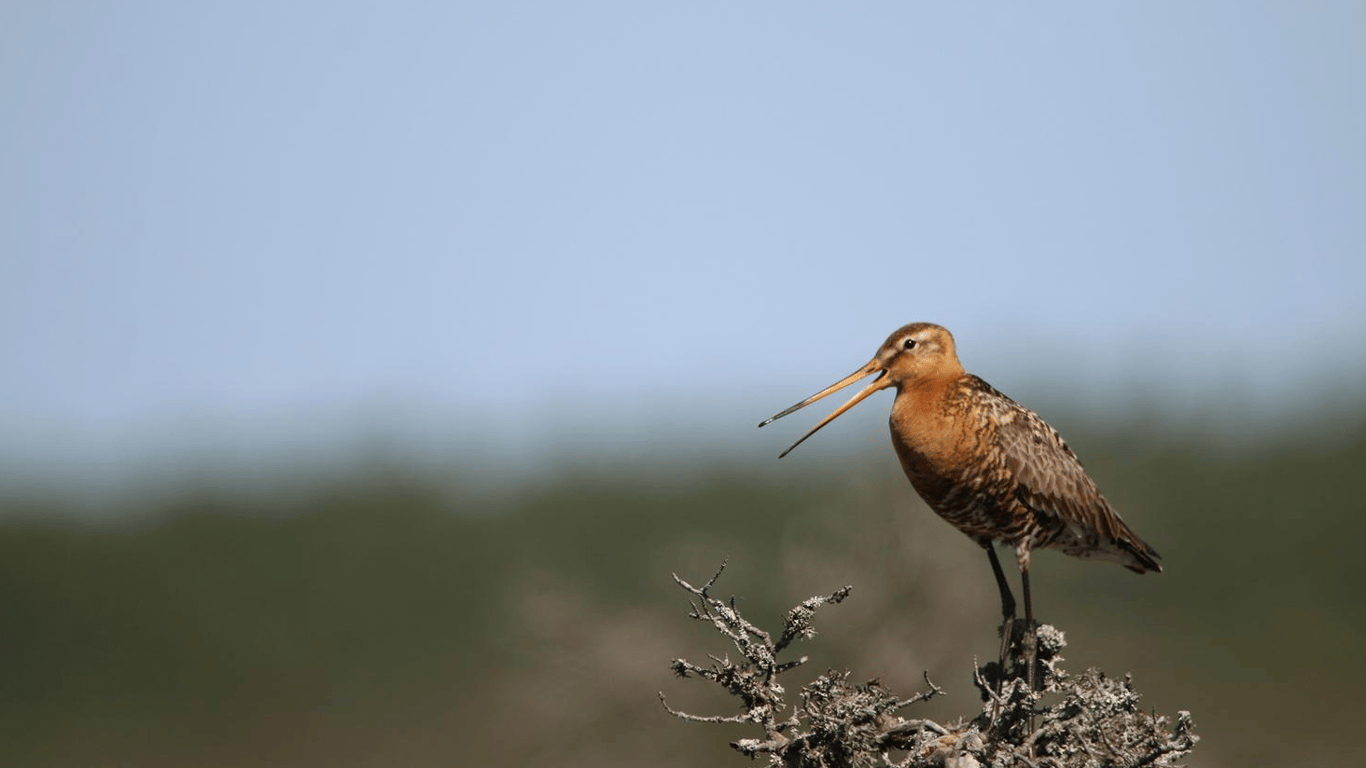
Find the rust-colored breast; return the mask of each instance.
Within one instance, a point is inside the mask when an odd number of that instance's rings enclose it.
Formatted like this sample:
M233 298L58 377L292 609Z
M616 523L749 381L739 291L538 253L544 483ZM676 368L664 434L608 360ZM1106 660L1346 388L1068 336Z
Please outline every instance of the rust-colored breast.
M1002 486L1007 480L998 461L993 461L994 428L990 418L969 395L964 376L916 383L898 392L891 419L893 443L909 480L933 510L969 535L977 536L992 523L988 518L1001 517L983 503L989 497L1008 490Z

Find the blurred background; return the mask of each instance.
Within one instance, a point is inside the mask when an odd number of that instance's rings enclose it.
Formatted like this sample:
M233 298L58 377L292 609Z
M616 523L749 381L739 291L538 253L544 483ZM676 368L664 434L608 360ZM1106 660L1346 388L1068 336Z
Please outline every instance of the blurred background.
M1069 633L1068 668L1130 672L1151 709L1190 709L1202 738L1191 765L1353 761L1366 632L1358 549L1366 529L1366 353L1366 5L1344 2L1255 7L1240 3L1008 6L566 3L133 3L7 4L0 12L0 608L3 621L0 749L13 766L187 765L741 764L724 743L751 733L672 720L655 697L698 713L730 714L733 704L698 681L671 678L669 660L725 653L722 639L690 620L671 572L700 583L730 558L719 588L770 628L800 599L853 583L853 599L820 615L810 675L835 665L909 696L926 672L950 693L918 711L945 720L976 711L970 664L996 652L997 597L981 550L925 509L902 476L885 436L889 394L858 407L780 463L776 455L828 410L822 405L759 431L754 424L860 366L896 326L925 319L953 329L965 365L1058 426L1129 522L1165 556L1156 578L1043 552L1034 561L1036 613Z

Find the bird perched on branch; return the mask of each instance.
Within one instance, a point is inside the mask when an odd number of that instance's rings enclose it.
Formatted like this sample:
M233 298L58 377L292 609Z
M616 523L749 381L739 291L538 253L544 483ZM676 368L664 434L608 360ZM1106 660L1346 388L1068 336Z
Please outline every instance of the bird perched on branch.
M912 323L890 334L871 361L844 379L762 422L761 427L876 373L877 377L783 452L784 456L821 428L875 392L892 386L897 390L890 419L891 439L906 475L917 492L935 512L986 549L1000 592L1004 622L1003 657L1015 613L1015 601L992 544L998 541L1013 547L1022 578L1026 626L1034 626L1029 581L1030 551L1047 546L1073 556L1116 562L1138 573L1161 572L1157 552L1134 533L1105 499L1061 436L1039 416L964 370L957 356L954 339L947 329L931 323Z

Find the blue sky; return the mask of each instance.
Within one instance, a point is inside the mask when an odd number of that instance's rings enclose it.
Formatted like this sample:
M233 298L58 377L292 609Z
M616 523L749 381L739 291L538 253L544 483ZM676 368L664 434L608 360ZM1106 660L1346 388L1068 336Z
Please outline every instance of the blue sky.
M789 433L753 434L753 423L865 363L885 334L907 321L936 320L955 331L966 366L1005 390L1120 411L1137 392L1165 392L1188 408L1243 406L1266 418L1342 392L1365 373L1366 267L1366 7L1358 3L929 4L673 3L136 3L7 4L0 17L0 453L11 468L119 469L178 461L197 447L296 455L343 440L424 440L444 448L517 456L690 442L782 448ZM886 402L860 417L880 431Z

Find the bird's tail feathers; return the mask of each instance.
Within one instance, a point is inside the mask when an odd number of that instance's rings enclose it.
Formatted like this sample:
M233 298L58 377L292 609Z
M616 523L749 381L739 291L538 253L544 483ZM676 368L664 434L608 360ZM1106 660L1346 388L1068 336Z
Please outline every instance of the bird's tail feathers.
M1119 537L1117 543L1128 557L1123 566L1139 574L1149 572L1162 572L1162 567L1157 561L1160 557L1157 551L1137 537Z

